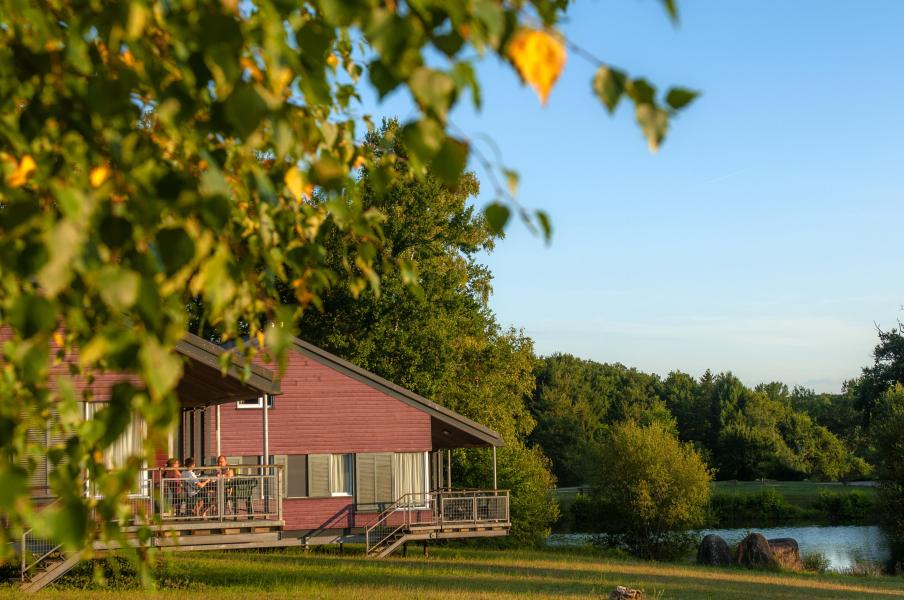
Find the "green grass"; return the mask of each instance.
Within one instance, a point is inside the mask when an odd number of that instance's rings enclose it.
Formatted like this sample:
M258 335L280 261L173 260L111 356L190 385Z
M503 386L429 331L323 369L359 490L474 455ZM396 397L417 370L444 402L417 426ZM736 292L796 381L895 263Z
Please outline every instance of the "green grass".
M649 598L674 599L751 599L904 598L904 579L887 577L818 576L712 568L618 560L590 551L434 549L428 559L421 556L395 557L383 560L364 559L359 552L340 555L334 552L304 553L299 549L264 552L249 551L167 554L158 570L158 589L152 592L135 589L133 580L120 578L117 589L83 589L86 569L65 583L40 593L37 597L66 599L87 598L166 599L191 600L205 598L223 599L328 598L356 600L394 600L399 598L508 600L518 598L605 598L617 584L646 590ZM13 591L0 591L2 600L16 597Z

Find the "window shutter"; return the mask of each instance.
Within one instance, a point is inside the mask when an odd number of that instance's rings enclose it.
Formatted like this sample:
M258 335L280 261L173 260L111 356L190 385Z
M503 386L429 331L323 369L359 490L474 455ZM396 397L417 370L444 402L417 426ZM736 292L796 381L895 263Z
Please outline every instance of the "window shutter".
M286 455L273 455L273 464L282 466L281 473L281 493L283 497L287 497L288 485L288 468L287 470L288 458ZM275 476L276 468L272 471Z
M392 453L383 453L375 455L376 496L374 500L378 503L391 504L398 498L393 498L392 474Z
M375 454L356 454L356 484L355 488L356 500L356 504L360 507L368 508L376 503Z
M330 489L330 455L326 454L308 455L308 492L311 497L327 497L331 496Z
M308 497L308 470L307 455L288 455L287 460L286 477L287 489L286 498Z

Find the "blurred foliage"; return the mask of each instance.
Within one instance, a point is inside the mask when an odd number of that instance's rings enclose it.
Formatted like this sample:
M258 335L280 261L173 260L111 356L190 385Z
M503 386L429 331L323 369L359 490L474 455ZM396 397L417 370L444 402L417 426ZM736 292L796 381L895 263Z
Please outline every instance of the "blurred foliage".
M124 495L135 483L135 468L111 473L102 462L103 452L128 425L132 411L143 416L149 428L148 450L162 445L178 414L177 386L184 364L172 351L186 330L188 304L203 307L200 322L217 330L220 341L235 340L238 355L255 353L243 336L259 339L278 359L286 348L292 322L341 280L353 296L380 289L380 273L398 269L414 284L410 262L379 254L386 216L367 206L358 173L366 168L371 192L379 197L395 180L422 177L428 168L447 185L456 186L472 152L468 140L450 135L449 113L468 95L479 108L480 86L474 67L479 57L494 55L515 63L527 83L548 89L563 66L563 48L510 47L526 31L540 31L556 44L564 44L555 28L568 6L567 0L394 2L329 0L296 3L273 0L87 2L2 0L0 10L0 320L2 336L0 386L0 508L10 527L0 529L0 552L10 551L5 541L30 525L78 548L92 535L114 536ZM358 111L365 86L382 98L399 89L412 95L418 110L401 128L407 158L377 150L360 140L371 119ZM660 101L650 85L627 77L623 86L605 86L607 107L623 95L635 103L638 122L652 145L659 144L670 116L694 96L693 91L672 90ZM112 409L85 423L76 416L87 383L104 370L132 374L116 391ZM38 515L29 500L28 478L45 452L52 462L51 490L61 504ZM487 209L487 222L500 232L513 208L549 236L549 219L542 213L528 213L506 197ZM352 251L355 260L335 260L323 243L326 229ZM80 492L85 475L103 492L88 500ZM27 434L51 428L49 451ZM60 360L77 348L80 356L71 369ZM280 301L287 289L297 301L289 308ZM671 18L676 18L673 2L663 2ZM92 510L104 527L90 527Z

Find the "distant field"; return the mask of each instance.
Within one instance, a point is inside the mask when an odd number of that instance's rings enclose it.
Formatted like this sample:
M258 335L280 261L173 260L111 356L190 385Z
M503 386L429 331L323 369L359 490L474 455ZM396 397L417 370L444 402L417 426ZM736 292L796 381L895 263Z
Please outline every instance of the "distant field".
M218 600L296 598L318 598L344 600L451 599L512 600L518 598L555 598L604 599L618 584L646 590L648 598L667 600L729 599L734 600L865 599L904 598L904 579L887 577L811 576L616 560L588 552L434 549L430 558L418 556L382 560L364 559L360 553L339 554L290 550L266 553L250 551L169 554L159 571L160 581L157 592L134 590L134 582L122 578L117 588L105 590L81 590L86 575L72 577L67 584L41 592L38 597L64 599L103 598L192 600L212 597ZM17 597L11 590L0 591L0 600Z

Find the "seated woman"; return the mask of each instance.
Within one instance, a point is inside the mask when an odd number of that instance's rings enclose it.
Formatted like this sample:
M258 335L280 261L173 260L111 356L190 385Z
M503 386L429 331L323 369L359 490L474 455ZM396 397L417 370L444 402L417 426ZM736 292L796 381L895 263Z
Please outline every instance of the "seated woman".
M205 490L210 483L215 480L208 478L200 478L194 471L196 464L194 458L189 457L184 462L185 469L182 474L182 478L189 498L194 500L194 505L192 509L192 514L199 516L206 516L211 506L211 500L209 492L213 491L213 488Z
M171 457L166 462L166 467L162 474L162 485L166 510L172 509L175 516L184 516L186 495L185 497L179 460Z

